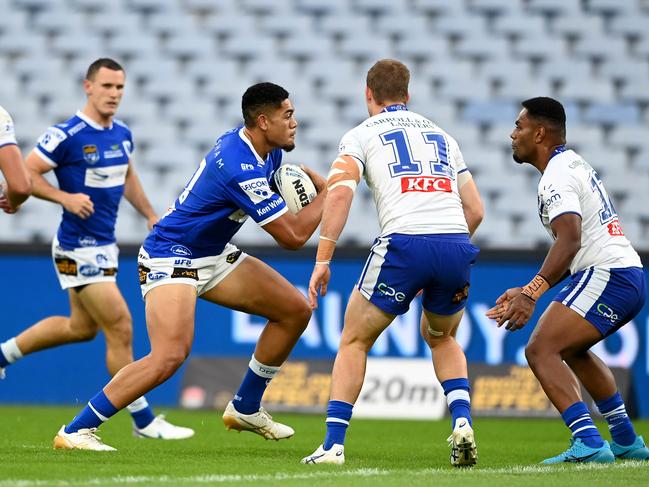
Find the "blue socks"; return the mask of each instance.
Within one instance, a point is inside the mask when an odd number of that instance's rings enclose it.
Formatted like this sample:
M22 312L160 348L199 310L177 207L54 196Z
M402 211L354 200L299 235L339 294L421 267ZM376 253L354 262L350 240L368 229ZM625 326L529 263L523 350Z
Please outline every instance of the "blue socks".
M588 409L585 403L580 401L575 403L566 409L561 415L566 425L571 431L573 437L581 439L584 444L592 448L600 448L604 443L592 419Z
M613 441L619 445L626 446L632 445L636 438L636 433L626 411L625 405L618 390L618 392L606 400L596 402L596 406L607 422Z
M326 435L323 444L323 449L328 450L335 444L344 445L346 432L352 415L353 405L346 402L334 400L330 400L328 404L326 423Z
M233 400L233 405L237 411L243 414L253 414L259 410L262 397L270 380L278 373L281 367L269 366L259 363L253 355L250 362L247 372Z
M456 420L460 418L466 418L472 426L472 419L470 413L470 390L468 378L457 378L446 380L441 383L446 397L448 406L452 417L452 427L455 428Z
M119 411L108 399L102 390L89 401L87 406L74 418L72 422L65 427L65 433L71 433L76 432L81 429L90 428L96 428Z
M126 407L127 408L137 428L142 429L149 425L155 418L153 411L144 397L141 397Z

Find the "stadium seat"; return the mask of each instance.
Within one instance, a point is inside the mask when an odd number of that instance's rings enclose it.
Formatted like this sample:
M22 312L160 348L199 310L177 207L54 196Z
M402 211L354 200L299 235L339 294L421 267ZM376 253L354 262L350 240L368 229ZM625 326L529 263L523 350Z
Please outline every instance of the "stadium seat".
M519 10L515 10L504 15L500 15L494 20L493 27L493 31L498 34L518 39L528 37L538 37L546 34L546 28L542 18L537 16L531 16Z
M501 122L506 123L513 123L515 120L519 111L518 107L513 102L507 101L469 101L466 105L463 111L462 119L467 122L482 124L488 124Z
M593 12L599 14L603 17L615 17L621 15L626 15L635 12L636 9L632 2L628 1L610 0L589 0L586 5L587 11Z
M118 116L131 125L136 145L135 157L155 191L156 204L168 205L204 153L220 134L241 122L240 96L250 84L267 79L283 85L290 91L299 124L297 149L285 160L309 160L324 172L328 168L342 134L367 117L364 95L366 70L379 58L393 56L406 61L411 71L411 109L432 119L456 138L488 205L488 214L476 238L489 247L533 247L545 237L534 211L534 184L529 165L512 172L510 133L523 98L549 94L563 102L568 118L568 145L580 151L610 181L611 193L633 203L642 200L649 175L649 28L648 1L590 0L294 0L286 3L261 0L132 0L109 2L97 0L11 0L0 16L0 65L5 75L0 92L0 102L13 113L21 149L29 151L48 124L67 118L84 104L80 85L90 60L105 55L114 57L126 67L127 85ZM365 187L352 207L350 240L367 240L366 213L374 210ZM533 209L529 215L518 208L508 210L504 190L512 185L522 185ZM18 217L12 220L11 233L19 239L43 238L36 223ZM121 238L139 240L145 231L135 213L127 213L119 228ZM640 212L645 208L639 204L628 225L637 236L647 234ZM251 224L244 226L244 240L250 243L272 242ZM188 165L174 163L180 150ZM649 237L636 244L649 250ZM611 177L611 167L624 168Z
M634 125L639 123L640 119L640 110L635 103L591 103L585 110L583 117L583 121L587 123L598 123L611 126L614 125Z
M471 12L474 11L490 17L501 16L520 11L521 5L521 0L469 0L467 6L467 10Z
M580 16L581 10L580 0L529 0L527 6L530 12L539 13L551 17L569 17Z

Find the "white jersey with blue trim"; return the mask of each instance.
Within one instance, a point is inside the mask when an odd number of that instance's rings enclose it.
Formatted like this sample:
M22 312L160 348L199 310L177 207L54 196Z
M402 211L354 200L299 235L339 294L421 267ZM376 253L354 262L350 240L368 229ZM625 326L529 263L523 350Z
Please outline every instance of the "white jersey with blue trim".
M469 233L460 198L457 179L458 174L468 170L458 145L454 138L432 121L416 113L407 110L406 105L391 105L380 113L367 119L344 135L339 145L339 155L350 155L356 160L361 173L372 192L377 208L382 237L393 233L412 234Z
M247 218L251 217L258 225L263 226L284 214L288 210L284 201L272 188L270 183L283 158L281 149L272 150L264 160L257 154L249 139L245 136L243 127L238 127L222 135L211 150L200 163L198 168L172 207L156 225L145 241L143 247L151 258L162 257L178 257L196 258L219 255Z
M642 267L641 260L622 230L617 213L596 171L576 152L560 147L551 158L538 184L538 207L541 221L551 236L555 238L551 228L551 222L562 214L571 213L581 216L581 246L570 266L570 273L574 274L589 267L611 268Z
M63 209L62 221L57 234L60 246L68 250L81 247L107 245L115 242L115 226L118 207L123 194L128 165L134 146L130 129L121 121L114 119L110 127L103 127L78 110L75 116L64 122L50 127L39 139L34 151L46 162L52 166L61 190L70 193L83 193L89 196L93 203L94 212L88 219L83 219Z
M9 113L0 105L0 147L7 145L17 145L14 129L14 124L12 119Z

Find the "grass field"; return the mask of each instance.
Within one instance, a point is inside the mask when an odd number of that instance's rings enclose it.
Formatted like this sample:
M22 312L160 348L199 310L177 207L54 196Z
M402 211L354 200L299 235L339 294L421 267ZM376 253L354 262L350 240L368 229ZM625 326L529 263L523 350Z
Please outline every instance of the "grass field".
M225 432L218 413L203 411L169 411L168 418L176 423L195 428L196 436L190 440L170 442L132 438L128 414L121 413L101 428L100 435L106 443L118 448L117 452L52 451L51 441L59 427L76 413L76 408L46 407L0 407L0 487L154 485L240 485L289 486L313 485L358 486L419 485L454 486L598 486L649 486L649 463L626 461L607 466L589 464L577 465L539 466L538 461L566 449L568 442L567 431L559 420L478 419L475 424L479 455L479 466L469 469L453 469L448 462L449 450L445 441L450 431L450 422L354 420L348 434L346 449L347 463L343 466L304 466L298 460L313 450L322 441L324 425L321 416L275 415L293 426L297 433L293 439L278 442L268 441L249 433ZM649 421L635 423L639 432L649 436Z

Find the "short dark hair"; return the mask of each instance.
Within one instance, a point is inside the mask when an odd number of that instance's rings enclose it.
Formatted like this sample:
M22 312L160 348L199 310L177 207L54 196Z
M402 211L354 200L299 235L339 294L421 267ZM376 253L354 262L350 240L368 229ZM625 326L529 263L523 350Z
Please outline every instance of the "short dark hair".
M124 71L123 67L119 63L114 60L110 58L100 58L95 61L88 67L85 79L92 81L99 70L103 67L115 71Z
M547 125L561 136L565 138L566 130L566 117L565 110L562 104L555 99L548 97L535 97L526 100L521 103L523 107L527 110L528 115L538 121Z
M408 97L408 87L410 79L410 73L407 67L402 62L392 59L382 59L375 63L367 73L366 82L367 87L371 90L375 101L380 104L386 101L406 101Z
M242 97L242 110L244 121L246 127L255 127L256 120L260 113L269 108L278 109L289 96L289 92L280 86L270 82L262 82L251 86L246 90Z

